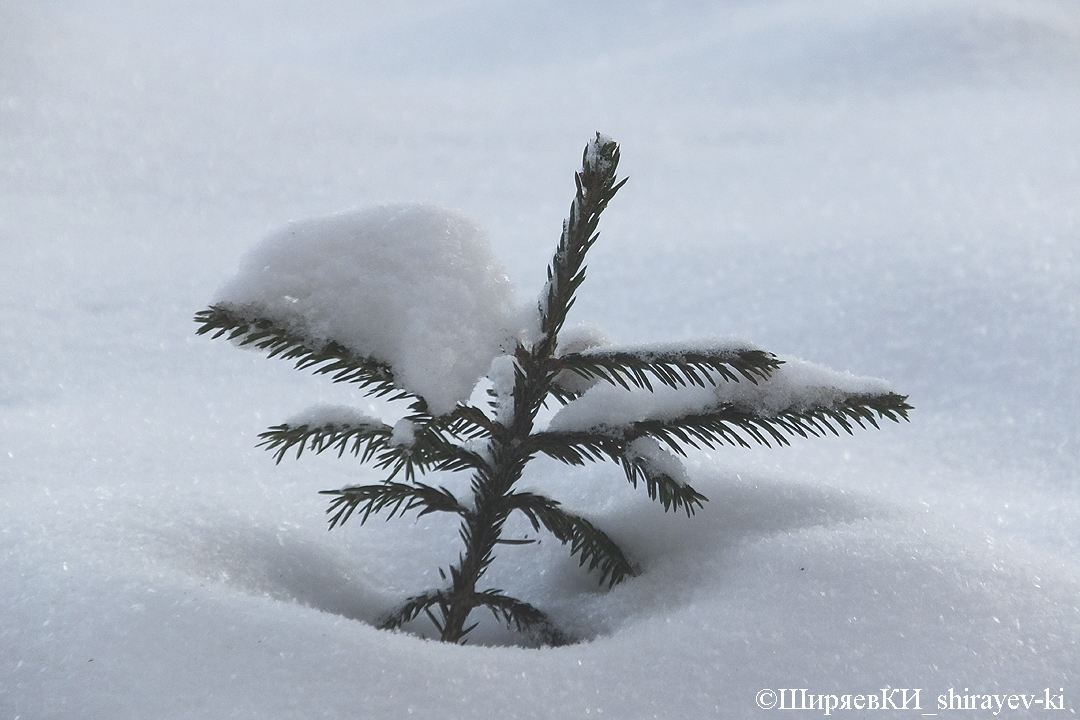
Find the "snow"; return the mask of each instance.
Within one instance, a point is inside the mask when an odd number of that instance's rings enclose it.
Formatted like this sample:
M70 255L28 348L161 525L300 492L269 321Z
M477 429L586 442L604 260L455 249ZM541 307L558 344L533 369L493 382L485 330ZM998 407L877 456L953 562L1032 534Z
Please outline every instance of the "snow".
M493 394L489 401L493 403L493 410L495 419L509 428L513 420L514 410L513 393L516 380L517 365L512 355L501 355L493 360L487 375L492 385L491 389Z
M339 426L356 426L383 425L381 420L358 410L351 406L319 404L291 416L284 423L296 427L305 425L312 427Z
M748 350L760 350L754 344L735 338L696 339L678 342L663 342L639 343L631 346L615 345L606 340L606 336L596 330L591 330L587 325L583 331L573 327L569 342L573 345L563 347L563 354L571 352L580 352L587 354L591 351L602 354L615 352L630 353L643 360L650 361L672 354L684 356L693 354L710 355L722 355ZM595 338L591 337L589 333L596 333Z
M0 718L379 718L761 718L754 697L764 688L867 695L886 687L923 689L919 714L959 717L986 714L936 709L936 696L950 692L1039 694L1062 687L1068 718L1080 698L1080 354L1080 14L1066 0L846 0L661 4L631 1L585 13L569 2L158 2L64 0L0 7ZM602 326L618 344L676 343L728 332L779 354L886 380L914 404L910 422L781 448L692 453L686 476L710 501L692 517L662 511L611 462L580 469L538 459L521 482L586 516L622 543L642 574L606 593L552 540L500 549L489 582L542 608L586 642L560 649L519 649L488 622L473 647L450 647L371 627L395 602L440 583L437 571L458 557L457 525L440 515L327 529L323 490L379 480L349 458L310 455L276 464L256 435L313 405L344 406L391 423L402 411L278 362L194 335L193 319L256 244L291 221L414 199L459 209L488 227L492 251L523 298L537 296L573 192L572 175L596 129L620 141L627 183L606 212L570 322ZM458 491L468 478L442 475L428 480Z
M655 439L646 436L636 439L629 444L629 459L640 459L644 461L651 472L665 475L684 485L689 483L689 478L686 473L683 463L676 457L661 447Z
M587 350L606 346L612 342L604 331L598 327L593 325L579 323L565 325L559 334L559 344L558 353L562 355L573 353L579 353Z
M466 400L490 363L516 331L512 324L515 312L509 281L493 256L483 230L461 214L428 204L388 204L353 213L292 223L265 239L242 259L240 271L218 294L215 302L252 318L268 318L317 347L335 341L363 357L370 357L390 365L400 386L424 398L432 412L439 415L451 412L458 402Z
M681 388L677 390L657 384L653 392L643 391L629 391L605 382L597 382L581 397L560 409L549 422L548 429L561 432L570 432L624 427L638 421L669 419L705 410L716 405L716 394L713 388L704 388L696 386Z
M609 166L607 161L600 153L601 149L611 144L613 140L611 137L602 133L597 133L596 136L587 143L584 155L584 164L590 167L595 167L598 171L602 172Z
M390 440L390 444L402 446L410 447L415 443L416 431L417 425L407 418L401 418L394 424Z
M611 344L610 338L598 327L593 325L577 323L565 325L559 335L557 354L561 355L584 352L590 349L600 348ZM557 386L572 393L583 393L599 381L594 378L587 378L571 371L563 370L557 374L554 381Z
M794 358L782 357L783 364L765 380L754 383L744 381L717 384L715 395L720 403L729 403L761 409L765 414L775 414L785 409L803 410L815 406L833 406L846 396L865 394L883 394L894 391L887 382L881 379L854 375L849 372L837 372L823 366Z

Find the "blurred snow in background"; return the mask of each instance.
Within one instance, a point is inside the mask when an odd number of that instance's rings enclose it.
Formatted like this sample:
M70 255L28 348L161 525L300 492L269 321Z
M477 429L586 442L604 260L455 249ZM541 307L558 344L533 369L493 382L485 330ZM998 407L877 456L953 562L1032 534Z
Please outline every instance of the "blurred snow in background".
M601 712L615 718L753 717L761 687L869 694L884 687L923 688L923 710L951 687L986 693L1064 692L1067 709L1080 702L1080 122L1080 11L1070 2L964 0L664 3L538 2L175 2L0 1L0 718L580 717ZM910 424L776 450L729 450L692 457L689 477L712 501L693 519L666 514L607 465L581 471L539 462L525 480L610 530L646 572L606 594L553 542L503 551L490 582L534 603L592 642L556 650L444 646L365 625L409 594L436 584L436 568L457 553L456 527L437 518L325 530L321 490L376 477L347 460L309 458L280 465L254 446L259 431L319 402L379 413L345 388L195 335L193 319L259 240L288 222L391 202L424 200L460 210L484 227L521 300L538 293L572 195L581 149L598 129L620 141L629 182L607 212L572 321L599 325L617 342L661 342L733 334L780 353L887 381L916 406Z

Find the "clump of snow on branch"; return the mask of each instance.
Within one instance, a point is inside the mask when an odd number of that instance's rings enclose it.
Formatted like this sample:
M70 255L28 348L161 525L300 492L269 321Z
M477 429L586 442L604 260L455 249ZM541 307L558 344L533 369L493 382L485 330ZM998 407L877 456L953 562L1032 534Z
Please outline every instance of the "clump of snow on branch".
M670 419L680 417L716 405L716 399L713 389L694 386L675 389L663 385L655 384L652 392L645 390L629 390L604 382L598 382L583 395L559 410L549 422L548 430L570 432L625 427L633 423L651 419Z
M408 418L401 418L394 424L390 440L390 444L404 447L411 447L415 444L417 425Z
M629 457L634 460L638 460L644 463L650 472L655 475L660 474L668 476L683 486L689 484L689 478L682 461L663 448L657 440L651 437L644 436L633 440L629 445Z
M633 423L649 420L671 420L689 415L707 413L723 405L733 405L750 409L764 416L774 416L784 410L806 410L813 407L829 407L854 394L886 394L891 390L885 381L832 370L822 366L796 359L786 358L780 368L774 371L767 380L727 382L718 379L718 384L705 387L693 385L676 389L655 383L652 391L637 389L628 390L605 382L598 382L579 398L559 410L549 423L549 430L569 432L625 427ZM641 354L658 353L663 346L649 346Z
M850 395L875 395L891 393L891 388L885 380L833 370L824 366L794 358L783 358L784 364L765 381L760 381L756 384L744 381L736 383L722 383L715 388L715 397L721 403L753 408L768 417L785 410L803 411L815 407L831 407Z
M583 323L564 326L559 335L559 354L576 353L609 345L611 341L605 332L597 326Z
M600 149L612 143L612 138L602 133L597 133L595 138L588 143L585 153L584 164L588 166L596 167L599 172L605 172L610 165L610 160L606 158L601 154Z
M488 373L488 377L492 384L493 402L493 410L495 419L507 427L512 423L514 411L513 394L515 383L516 364L514 358L508 354L494 358Z
M268 237L245 256L238 273L219 293L217 303L272 320L317 345L334 341L357 353L390 365L400 386L424 398L433 414L445 414L467 397L512 333L517 318L510 282L492 254L484 230L460 213L425 204L396 204L292 224Z
M345 426L351 427L380 426L384 423L380 420L349 406L320 404L309 408L287 419L286 424L296 427L306 425L310 427Z
M760 350L755 344L733 337L712 338L703 340L684 342L664 342L636 344L631 347L612 345L601 330L584 325L573 328L573 332L563 331L572 339L567 342L560 342L562 354L577 352L587 356L590 352L602 354L617 352L632 354L643 361L651 362L670 355L688 356L693 355L713 355L732 354L748 350Z
M591 349L601 348L610 344L608 336L598 327L586 324L578 324L565 326L559 335L559 347L558 351L560 355L585 352ZM599 381L595 378L587 378L566 369L558 373L554 380L556 385L566 391L578 394L583 393Z

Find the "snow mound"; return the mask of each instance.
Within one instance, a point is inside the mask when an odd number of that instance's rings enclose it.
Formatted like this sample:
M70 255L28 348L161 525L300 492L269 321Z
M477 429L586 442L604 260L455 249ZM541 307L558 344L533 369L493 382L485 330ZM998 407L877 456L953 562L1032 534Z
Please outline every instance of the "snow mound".
M490 251L485 231L462 214L427 204L389 204L353 213L295 222L268 237L246 255L236 276L218 294L217 303L275 321L319 346L333 340L357 353L390 364L401 387L424 398L434 414L451 412L458 401L465 400L508 338L515 311L510 282Z

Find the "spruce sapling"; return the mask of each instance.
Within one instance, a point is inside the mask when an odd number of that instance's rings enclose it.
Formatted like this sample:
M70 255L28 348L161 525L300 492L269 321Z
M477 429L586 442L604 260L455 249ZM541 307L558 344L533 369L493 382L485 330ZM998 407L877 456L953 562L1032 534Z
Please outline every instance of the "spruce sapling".
M626 180L617 180L618 144L599 133L584 150L582 170L575 175L576 193L537 305L534 326L503 337L482 360L489 363L489 408L469 404L468 394L447 395L418 379L413 365L378 342L350 336L291 308L309 301L268 286L259 301L235 292L196 315L199 334L225 335L240 346L250 346L341 382L354 383L364 394L407 402L407 412L394 425L356 413L316 414L263 431L260 442L280 462L288 452L349 452L387 474L383 482L327 490L331 529L356 516L362 524L375 515L447 513L459 517L462 546L457 562L440 571L444 585L407 599L381 622L383 628L398 628L424 615L430 619L443 642L463 643L475 625L473 610L486 608L509 627L548 645L571 641L538 607L481 584L499 545L523 542L502 537L507 520L516 512L557 539L609 588L637 574L634 563L611 537L585 517L566 511L557 500L516 488L527 462L542 454L573 466L607 459L620 465L632 487L640 486L665 509L693 515L708 500L688 483L679 458L692 448L787 444L791 436L823 435L907 417L907 400L878 382L835 373L797 361L784 362L771 353L740 343L634 347L560 345L560 334L586 272L585 257L597 239L599 217ZM434 472L465 472L471 474L468 499L417 479ZM537 427L538 412L551 400L564 406L544 427ZM396 217L387 215L367 242L378 245ZM376 310L382 296L375 292L363 313Z

